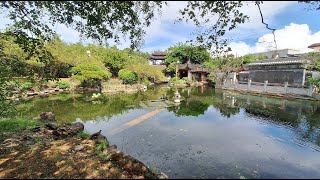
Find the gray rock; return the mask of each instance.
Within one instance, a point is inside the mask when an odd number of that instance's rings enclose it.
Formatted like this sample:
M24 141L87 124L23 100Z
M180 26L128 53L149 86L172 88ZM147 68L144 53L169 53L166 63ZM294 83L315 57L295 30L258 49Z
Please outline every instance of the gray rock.
M169 179L169 178L165 173L161 172L158 176L159 179Z
M37 92L29 92L28 91L27 96L35 96L40 94Z
M79 145L75 147L75 151L80 151L85 148L84 147L83 145Z
M42 120L55 121L55 114L54 114L51 112L42 112L40 115L40 119Z
M66 124L58 126L53 126L54 131L52 132L57 138L62 137L73 136L84 130L84 125L82 123L78 122L77 123L71 124ZM47 127L49 126L47 125L46 125Z
M58 127L58 125L54 123L50 123L45 125L49 130L56 130Z

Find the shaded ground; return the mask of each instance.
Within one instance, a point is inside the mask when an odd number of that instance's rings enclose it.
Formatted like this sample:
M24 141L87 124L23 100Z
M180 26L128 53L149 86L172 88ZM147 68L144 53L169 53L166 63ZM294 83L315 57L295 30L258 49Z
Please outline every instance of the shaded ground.
M87 178L132 178L136 179L153 178L168 178L163 174L157 175L141 162L127 155L125 155L117 149L115 145L106 147L98 148L98 144L93 140L87 139L83 139L76 135L70 135L67 131L59 134L47 127L43 126L17 133L4 133L0 134L0 178ZM70 129L65 126L64 129ZM63 134L64 137L58 136Z

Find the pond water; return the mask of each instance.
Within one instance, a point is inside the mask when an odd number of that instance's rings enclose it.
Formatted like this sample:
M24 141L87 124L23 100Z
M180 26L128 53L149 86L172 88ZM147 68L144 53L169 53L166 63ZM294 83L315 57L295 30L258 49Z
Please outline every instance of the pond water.
M86 131L92 133L102 130L102 134L106 135L111 144L116 144L124 153L129 154L143 162L156 171L163 171L171 178L289 178L320 178L320 102L297 100L289 100L277 98L254 96L204 87L179 89L183 101L178 105L171 104L175 90L164 87L155 87L143 92L127 94L106 95L94 100L90 98L92 94L63 94L55 95L45 98L36 98L24 102L17 106L21 117L35 117L44 111L51 111L56 114L56 119L60 122L71 122L78 121L84 123ZM160 102L159 99L168 99Z

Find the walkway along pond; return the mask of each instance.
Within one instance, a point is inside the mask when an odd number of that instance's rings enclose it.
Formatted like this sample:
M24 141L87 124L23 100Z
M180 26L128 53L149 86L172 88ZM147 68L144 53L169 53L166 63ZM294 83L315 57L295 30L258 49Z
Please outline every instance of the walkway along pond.
M293 178L320 178L320 101L293 100L277 98L255 96L205 87L178 89L184 100L178 105L171 104L175 90L164 87L154 87L146 91L129 94L104 95L96 99L91 98L92 94L61 94L45 98L39 97L23 102L17 107L22 117L37 117L42 111L51 111L55 114L58 122L84 122L86 132L93 133L102 130L102 134L106 135L111 144L116 144L121 151L136 158L155 170L164 172L171 178Z

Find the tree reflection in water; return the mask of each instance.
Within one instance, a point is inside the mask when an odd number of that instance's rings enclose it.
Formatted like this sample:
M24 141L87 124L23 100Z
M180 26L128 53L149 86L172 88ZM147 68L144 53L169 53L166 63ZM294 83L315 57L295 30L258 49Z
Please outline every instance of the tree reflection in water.
M167 110L174 113L177 116L199 116L205 114L208 109L213 108L219 111L222 116L228 119L242 112L247 116L261 119L266 122L270 123L274 123L292 128L300 137L320 145L320 102L300 100L291 100L280 98L255 96L205 87L191 88L178 89L183 100L179 105L168 107ZM76 118L80 118L84 121L91 120L100 120L96 117L107 117L102 120L105 120L110 117L128 112L128 110L140 108L140 102L143 101L164 99L169 100L173 100L174 89L169 89L165 87L153 87L144 92L140 92L129 94L122 93L113 95L104 95L99 99L94 102L89 100L92 94L67 94L53 95L47 98L36 98L26 101L21 101L21 103L17 108L18 112L17 116L26 118L29 117L33 118L38 117L41 112L46 111L51 111L56 114L57 120L61 122L73 122Z

